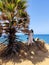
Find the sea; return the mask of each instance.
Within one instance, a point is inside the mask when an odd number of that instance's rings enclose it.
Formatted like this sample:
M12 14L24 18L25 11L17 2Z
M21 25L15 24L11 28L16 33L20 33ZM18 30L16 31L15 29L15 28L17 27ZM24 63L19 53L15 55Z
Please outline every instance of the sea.
M34 37L35 40L37 38L41 39L41 40L44 40L44 41L46 44L49 44L49 34L34 34L33 38ZM27 42L28 41L28 35L22 35L22 34L16 35L17 36L17 40L22 42ZM8 44L8 38L7 38L7 35L3 35L0 37L0 43L3 43L3 44ZM7 39L7 40L6 39ZM5 41L6 40L6 41Z

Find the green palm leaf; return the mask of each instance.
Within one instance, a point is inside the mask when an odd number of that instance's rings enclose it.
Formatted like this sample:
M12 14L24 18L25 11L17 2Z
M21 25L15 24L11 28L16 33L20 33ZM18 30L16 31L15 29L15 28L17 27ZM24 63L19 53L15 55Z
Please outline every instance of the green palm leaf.
M9 3L8 3L6 7L8 11L12 12L14 10L15 4L11 3L13 4Z
M0 10L4 9L3 8L3 4L1 0L0 2Z
M27 19L24 19L22 23L25 25L27 22L28 24L29 19L28 21L28 14L27 15L25 11L27 6L27 4L26 6L27 0L1 0L0 3L0 11L1 9L3 13L4 12L6 15L8 20L11 21L15 18L13 17L15 16L19 18L25 18L26 16ZM16 11L18 12L14 15L15 11ZM18 24L20 24L19 22ZM22 27L24 27L23 25ZM10 24L11 24L11 23L10 22Z

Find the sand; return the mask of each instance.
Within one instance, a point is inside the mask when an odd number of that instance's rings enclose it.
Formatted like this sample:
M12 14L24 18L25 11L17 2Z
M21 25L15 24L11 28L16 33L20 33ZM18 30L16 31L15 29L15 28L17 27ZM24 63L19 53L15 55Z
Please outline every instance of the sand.
M22 61L18 60L18 58L13 59L15 60L10 59L7 63L6 61L4 62L5 61L2 62L1 58L0 61L0 65L49 65L49 45L47 43L46 45L47 50L48 48L48 52L44 53L40 51L38 51L38 54L33 56L31 56L29 57L28 55L27 59L22 59L20 60Z

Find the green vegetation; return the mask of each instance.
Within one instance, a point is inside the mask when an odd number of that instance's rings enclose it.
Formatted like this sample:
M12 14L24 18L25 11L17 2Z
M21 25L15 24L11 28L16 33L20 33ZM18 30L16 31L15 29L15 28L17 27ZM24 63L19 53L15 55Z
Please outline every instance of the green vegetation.
M9 21L8 28L6 28L6 32L10 33L9 34L8 40L9 42L7 47L4 52L5 52L5 55L11 54L12 52L15 53L17 52L17 48L16 50L17 44L14 44L19 42L15 42L16 37L15 34L16 32L17 34L18 30L21 30L22 32L22 28L24 30L29 28L28 24L29 26L29 16L26 11L27 5L27 1L25 0L0 0L0 10L2 13L1 17L3 21L4 20L8 20ZM3 52L3 54L4 54L4 53Z

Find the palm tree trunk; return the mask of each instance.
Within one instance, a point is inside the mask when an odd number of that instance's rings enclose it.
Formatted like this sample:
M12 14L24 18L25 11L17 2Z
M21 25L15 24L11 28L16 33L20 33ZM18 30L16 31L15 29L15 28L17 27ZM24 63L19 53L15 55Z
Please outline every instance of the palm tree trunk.
M12 52L15 52L16 54L15 43L15 38L16 40L15 31L16 31L15 28L9 28L9 38L8 36L9 41L8 48L10 48Z

